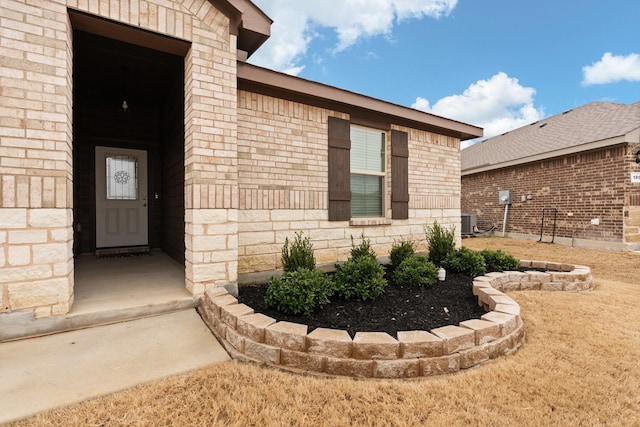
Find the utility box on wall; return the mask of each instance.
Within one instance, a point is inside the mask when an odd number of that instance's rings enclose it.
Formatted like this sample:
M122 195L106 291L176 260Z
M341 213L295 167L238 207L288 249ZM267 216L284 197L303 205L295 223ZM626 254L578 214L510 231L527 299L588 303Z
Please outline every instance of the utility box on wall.
M499 192L499 205L511 205L512 203L512 191L510 190L502 190L500 191Z

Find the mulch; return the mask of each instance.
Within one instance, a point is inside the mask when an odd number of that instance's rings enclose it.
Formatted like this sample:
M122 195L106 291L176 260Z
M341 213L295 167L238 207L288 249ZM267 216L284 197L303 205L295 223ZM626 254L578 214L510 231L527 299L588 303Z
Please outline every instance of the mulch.
M396 338L399 331L423 330L428 331L442 326L455 325L462 321L479 318L487 312L478 305L477 299L472 292L472 279L464 275L448 273L445 281L439 282L430 287L398 286L390 281L382 296L374 300L363 301L355 300L345 300L334 296L329 304L309 316L284 314L268 307L263 303L267 285L255 285L240 287L238 301L254 309L255 313L261 313L277 320L305 324L309 326L308 333L319 327L346 330L353 338L356 332L385 332Z

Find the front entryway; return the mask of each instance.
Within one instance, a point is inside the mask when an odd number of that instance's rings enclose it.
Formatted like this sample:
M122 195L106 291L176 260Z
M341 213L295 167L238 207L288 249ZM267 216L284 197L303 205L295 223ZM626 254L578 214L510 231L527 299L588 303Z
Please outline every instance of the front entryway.
M147 182L147 151L139 150L97 146L95 151L96 235L96 251L107 248L148 247L148 205Z
M118 254L124 252L143 252L160 249L179 263L184 263L185 250L184 199L184 57L80 31L74 31L74 42L74 254L76 258L84 254Z
M68 316L77 324L97 317L104 320L130 318L168 311L194 304L193 296L185 289L184 117L184 57L122 41L82 31L74 31L73 173L74 183L74 254L75 258L74 303Z

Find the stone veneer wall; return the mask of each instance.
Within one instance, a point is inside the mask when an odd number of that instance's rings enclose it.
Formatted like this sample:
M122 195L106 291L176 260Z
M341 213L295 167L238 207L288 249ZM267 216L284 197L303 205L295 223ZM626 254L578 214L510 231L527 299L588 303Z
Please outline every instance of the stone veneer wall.
M43 1L39 2L11 1L0 5L0 173L1 178L0 199L0 291L2 295L1 315L17 310L30 310L37 317L65 314L73 302L72 204L72 101L71 35L65 2Z
M358 332L352 340L347 331L319 328L308 334L308 325L277 321L253 310L222 289L208 289L199 309L208 325L234 358L256 362L291 370L333 375L369 378L414 378L456 372L515 351L524 341L525 334L519 305L503 292L524 290L566 291L570 292L592 290L593 282L589 267L536 261L521 261L521 267L549 270L545 272L536 271L492 273L474 279L473 292L478 298L479 304L490 311L480 318L463 321L458 326L450 325L427 331L399 331L397 339L383 332Z
M419 242L425 240L424 226L436 220L443 226L455 226L458 239L460 215L459 139L391 124L391 128L409 133L409 220L391 220L390 196L392 178L391 155L387 156L385 195L385 218L328 222L328 116L350 119L347 114L261 94L241 90L238 94L238 274L273 270L281 267L280 261L281 249L286 237L293 238L295 232L303 231L313 243L318 264L347 260L351 247L351 236L357 239L363 232L370 240L377 254L388 254L394 239L409 237ZM387 153L390 153L390 138L387 138Z
M185 59L185 194L186 288L197 296L202 296L206 287L236 283L238 246L237 229L237 64L236 37L229 32L229 19L207 0L172 1L164 0L12 0L0 2L0 231L0 315L8 316L13 312L32 312L35 318L66 314L70 309L74 298L72 145L73 31L67 8L162 35L190 41L192 45Z

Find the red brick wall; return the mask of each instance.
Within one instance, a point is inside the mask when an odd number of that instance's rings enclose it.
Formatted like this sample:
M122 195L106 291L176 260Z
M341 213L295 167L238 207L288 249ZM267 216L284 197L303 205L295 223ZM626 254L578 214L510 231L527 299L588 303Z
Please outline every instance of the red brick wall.
M607 241L623 241L625 195L629 179L630 164L635 165L625 144L531 163L463 176L461 202L462 212L478 214L478 228L485 229L495 223L501 232L505 206L499 205L498 194L499 190L513 190L513 203L509 208L506 232L536 235L540 234L543 208L558 208L556 236L580 239ZM552 223L545 218L545 236L550 236ZM522 195L532 195L531 200L521 201ZM599 225L590 224L593 218L599 218Z

